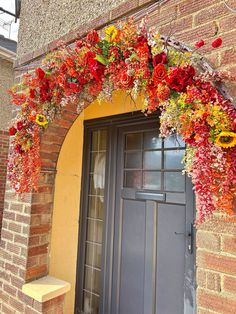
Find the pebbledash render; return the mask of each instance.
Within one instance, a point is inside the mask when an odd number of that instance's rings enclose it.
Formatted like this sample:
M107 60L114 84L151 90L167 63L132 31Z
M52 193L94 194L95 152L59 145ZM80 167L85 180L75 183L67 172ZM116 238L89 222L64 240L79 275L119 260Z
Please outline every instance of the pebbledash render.
M0 109L0 145L1 149L0 156L0 227L2 222L2 217L4 205L4 200L6 177L6 170L7 166L6 161L8 153L9 139L8 129L9 125L12 115L10 102L10 98L7 91L12 85L14 81L14 73L13 64L15 60L16 56L16 47L17 43L14 41L4 37L3 35L0 35Z
M1 292L0 313L6 314L73 313L77 301L76 282L84 279L79 277L81 273L77 266L77 254L79 243L80 197L84 196L80 189L81 184L83 139L83 121L134 111L138 109L121 104L124 98L118 96L114 99L115 109L105 106L105 110L97 104L91 104L79 118L75 107L68 107L60 119L56 119L42 137L41 151L42 167L38 192L20 196L11 189L7 181L1 232L0 263L0 286ZM44 55L57 47L58 41L62 40L69 45L92 29L100 29L116 21L133 15L139 20L148 13L148 24L157 27L163 35L173 34L176 39L191 47L198 40L203 39L210 42L218 35L224 40L222 47L214 51L208 47L203 49L204 56L215 69L226 69L236 76L236 51L235 47L236 33L236 14L220 0L174 0L158 1L138 0L120 1L32 0L22 0L17 58L15 65L15 76L16 82L22 74L37 67ZM199 314L225 314L236 313L236 225L234 221L220 219L216 217L199 226L194 240L196 287L194 294L195 312ZM236 97L236 85L227 86L232 96ZM236 10L235 0L228 0L227 4ZM96 313L85 310L77 313ZM111 312L102 314L116 314Z

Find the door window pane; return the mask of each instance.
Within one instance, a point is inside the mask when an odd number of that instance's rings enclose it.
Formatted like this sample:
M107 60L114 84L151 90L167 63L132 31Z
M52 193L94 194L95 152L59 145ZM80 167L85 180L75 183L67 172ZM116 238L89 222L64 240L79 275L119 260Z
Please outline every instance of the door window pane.
M147 149L160 149L162 146L162 139L159 137L158 130L154 131L146 132L144 134L144 148Z
M100 274L101 274L100 270L97 270L93 268L86 266L85 267L85 290L86 290L93 293L99 294L100 292Z
M125 171L125 187L134 188L141 188L142 182L142 172L140 171Z
M141 149L142 145L142 133L130 133L132 134L127 134L126 137L126 149L129 150Z
M102 196L89 196L89 204L88 213L88 217L92 218L96 218L102 220L103 220L104 204L104 197Z
M99 314L99 297L93 294L88 292L84 292L84 307L83 309L84 313L82 314Z
M174 134L164 139L164 147L166 148L185 147L185 143L182 139L182 136L179 134Z
M164 175L165 190L169 191L184 192L185 190L185 176L181 174L183 173L181 172L166 172Z
M148 151L144 152L144 169L151 169L149 170L156 169L161 169L161 151Z
M161 172L153 171L146 171L144 172L143 181L143 188L145 189L156 190L160 190L161 188Z
M139 170L142 166L142 153L140 152L127 152L125 155L125 168L139 168Z
M92 267L92 266L97 268L100 269L101 267L101 262L102 246L97 244L89 243L87 243L86 246L86 260L85 264Z
M183 150L169 150L164 152L164 161L165 169L182 169L183 167L182 161L184 156L185 151Z
M97 131L93 131L92 136L92 151L102 151L106 150L107 144L107 131L105 130L99 130Z
M102 222L94 219L88 219L87 222L87 240L98 243L102 243L102 236L103 226Z

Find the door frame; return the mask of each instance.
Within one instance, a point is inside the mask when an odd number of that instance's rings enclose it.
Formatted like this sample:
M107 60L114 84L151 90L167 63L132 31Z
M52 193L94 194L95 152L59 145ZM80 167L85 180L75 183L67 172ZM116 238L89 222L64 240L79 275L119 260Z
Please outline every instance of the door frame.
M89 182L88 177L90 162L91 138L93 131L104 129L108 129L108 140L106 160L105 180L104 209L104 224L102 246L101 292L100 313L111 313L112 274L114 234L115 206L116 201L115 184L111 184L115 180L117 172L118 140L118 132L121 127L131 127L134 125L146 123L147 121L154 122L159 126L159 120L160 112L158 111L146 117L140 110L134 112L121 114L84 121L84 139L82 165L82 176L81 181L80 204L79 227L76 275L75 302L75 307L74 314L82 313L84 277L85 246L86 232L86 224L88 204L88 198ZM196 256L196 246L194 241L192 259L193 257L193 267L192 262L186 257L186 265L185 281L188 277L188 270L191 265L191 269L194 267L194 291L192 291L192 296L196 305L195 296L196 286L195 282ZM186 176L186 197L188 197L190 190L192 190L191 180ZM184 301L186 309L188 304L188 298L189 288L185 286L186 297ZM189 220L186 216L186 225ZM183 314L190 314L187 311ZM185 212L188 216L188 211ZM185 229L188 230L188 225Z

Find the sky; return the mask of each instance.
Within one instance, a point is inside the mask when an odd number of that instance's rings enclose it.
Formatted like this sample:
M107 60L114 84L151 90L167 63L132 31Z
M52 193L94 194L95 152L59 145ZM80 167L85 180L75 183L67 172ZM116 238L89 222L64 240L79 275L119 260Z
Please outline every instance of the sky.
M13 16L5 14L4 13L0 11L0 34L4 35L6 38L10 38L17 41L18 29L19 25L19 21L18 19L16 24L15 22L15 18ZM15 0L0 0L0 7L13 13L15 13ZM2 28L3 24L7 29ZM5 24L6 22L7 24L7 25Z

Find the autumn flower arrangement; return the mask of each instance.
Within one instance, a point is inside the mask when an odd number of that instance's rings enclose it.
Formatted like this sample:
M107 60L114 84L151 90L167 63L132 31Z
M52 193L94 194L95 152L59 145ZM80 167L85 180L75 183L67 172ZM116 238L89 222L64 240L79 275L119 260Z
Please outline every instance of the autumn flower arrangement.
M62 46L46 57L41 68L37 68L33 74L25 74L20 84L13 88L11 92L13 104L20 106L19 113L12 123L9 132L12 137L12 143L8 167L9 178L12 186L17 192L28 192L33 189L37 190L37 186L40 169L40 138L48 125L62 109L74 99L80 102L80 96L83 92L99 99L111 99L113 90L125 90L135 100L140 94L145 95L143 112L148 115L159 109L161 113L160 120L160 136L165 137L175 133L181 134L186 144L185 170L192 178L197 198L198 222L204 221L205 217L212 214L217 208L228 214L233 214L233 204L236 191L236 111L231 101L224 98L214 86L210 80L206 80L198 70L196 52L182 52L169 46L166 40L156 31L148 31L143 23L137 27L132 21L120 22L119 28L113 25L108 27L100 34L94 30L90 32L85 39L76 41L74 48ZM219 38L212 43L212 49L217 48L223 43ZM206 43L202 40L196 43L197 50Z

